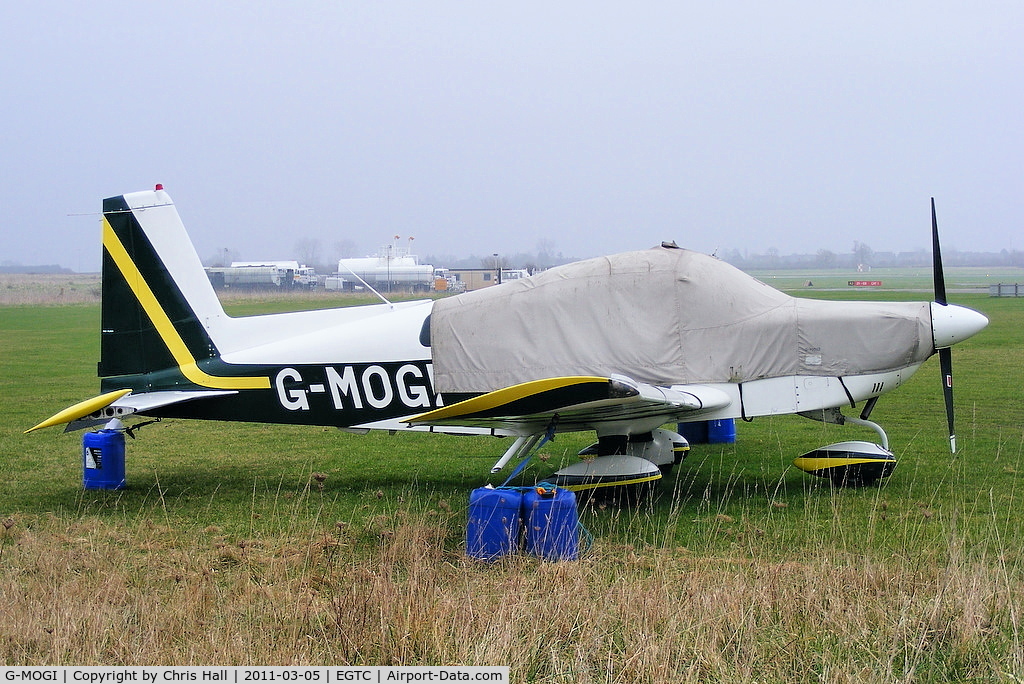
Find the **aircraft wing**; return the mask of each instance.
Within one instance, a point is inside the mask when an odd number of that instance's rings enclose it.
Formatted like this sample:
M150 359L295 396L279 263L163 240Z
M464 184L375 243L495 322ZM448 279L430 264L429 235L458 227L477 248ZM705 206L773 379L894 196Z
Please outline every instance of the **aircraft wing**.
M557 419L556 431L565 432L597 429L604 425L636 423L667 422L689 415L708 412L725 407L731 402L727 394L717 389L700 385L665 387L636 382L623 376L602 377L588 376L572 376L536 380L500 389L404 420L412 426L458 426L499 429L520 435L541 434Z

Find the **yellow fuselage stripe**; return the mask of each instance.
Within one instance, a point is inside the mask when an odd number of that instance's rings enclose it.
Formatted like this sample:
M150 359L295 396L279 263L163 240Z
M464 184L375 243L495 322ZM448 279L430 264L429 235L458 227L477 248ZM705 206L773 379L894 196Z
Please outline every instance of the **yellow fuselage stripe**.
M271 385L269 377L229 377L213 376L200 369L186 345L128 253L104 216L103 223L103 243L104 247L115 263L169 350L183 375L191 382L197 385L210 388L235 390L246 389L269 389Z

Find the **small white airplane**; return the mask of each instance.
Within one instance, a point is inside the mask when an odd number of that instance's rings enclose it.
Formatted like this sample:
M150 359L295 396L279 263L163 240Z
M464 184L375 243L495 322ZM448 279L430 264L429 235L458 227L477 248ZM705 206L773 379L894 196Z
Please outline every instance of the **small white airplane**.
M982 330L989 321L977 311L946 303L933 200L934 302L894 303L819 301L790 297L714 258L670 245L578 262L498 286L441 299L234 318L225 314L168 194L160 187L104 200L100 396L78 403L26 431L65 423L69 431L132 417L179 418L332 426L359 432L375 430L489 434L516 438L492 470L496 473L514 457L525 458L556 432L595 431L598 440L578 463L558 471L553 482L573 490L653 481L685 455L687 440L662 426L670 423L792 414L835 423L851 422L876 429L882 444L853 440L823 447L795 460L799 467L837 482L864 484L888 475L896 464L883 429L868 419L878 397L900 386L932 353L940 354L951 446L954 451L950 347ZM864 404L860 417L845 417L839 409Z

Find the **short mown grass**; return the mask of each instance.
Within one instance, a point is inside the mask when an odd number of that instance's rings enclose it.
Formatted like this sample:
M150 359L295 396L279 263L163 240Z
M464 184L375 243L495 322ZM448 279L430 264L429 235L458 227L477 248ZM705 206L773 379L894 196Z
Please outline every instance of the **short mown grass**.
M403 434L358 436L323 428L173 421L147 427L127 446L128 489L116 493L81 489L80 434L21 432L57 410L96 393L99 313L97 305L0 306L0 384L8 407L0 421L6 445L0 496L0 657L5 664L509 664L517 681L996 681L1024 677L1021 612L1024 607L1024 519L1020 509L1024 445L1024 301L962 294L953 298L990 316L990 328L954 350L960 454L949 455L936 360L932 360L903 387L882 399L871 417L885 427L901 466L877 487L838 490L791 467L792 458L823 443L874 436L861 428L828 426L790 415L738 424L736 444L695 446L688 460L662 481L652 496L630 507L597 500L581 504L582 519L595 543L577 562L547 563L519 555L488 565L465 558L463 539L468 491L493 479L488 470L508 445L505 440ZM590 441L589 435L559 435L527 469L523 482L543 479ZM230 302L235 314L292 307L293 301Z

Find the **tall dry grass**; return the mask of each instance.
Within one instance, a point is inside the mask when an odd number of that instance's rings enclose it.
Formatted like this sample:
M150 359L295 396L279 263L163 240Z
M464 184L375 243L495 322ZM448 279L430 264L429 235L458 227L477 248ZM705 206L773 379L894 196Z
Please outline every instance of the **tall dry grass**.
M230 538L217 528L179 529L155 520L119 521L51 516L6 520L0 531L0 650L7 665L62 664L184 665L189 664L508 664L516 681L560 682L803 681L844 682L987 680L1024 675L1018 620L1024 586L1019 571L996 558L972 557L955 536L929 560L898 556L870 559L846 555L825 543L820 554L797 561L774 561L739 552L733 557L711 557L677 548L637 547L600 541L577 562L547 563L519 555L489 565L465 558L460 538L463 515L444 504L433 510L396 509L357 524L330 520L293 521L288 534L265 538Z
M81 274L20 274L0 273L0 306L89 304L101 302L101 277L99 273ZM312 290L303 289L287 290L251 288L232 288L217 290L218 299L228 305L240 303L256 306L264 305L270 310L298 310L308 308L326 308L380 302L373 294L329 291L320 288ZM389 298L395 301L423 298L427 295L402 292L389 293ZM245 311L242 315L259 312Z
M100 274L0 274L0 306L41 305L57 305L95 303L100 302Z

